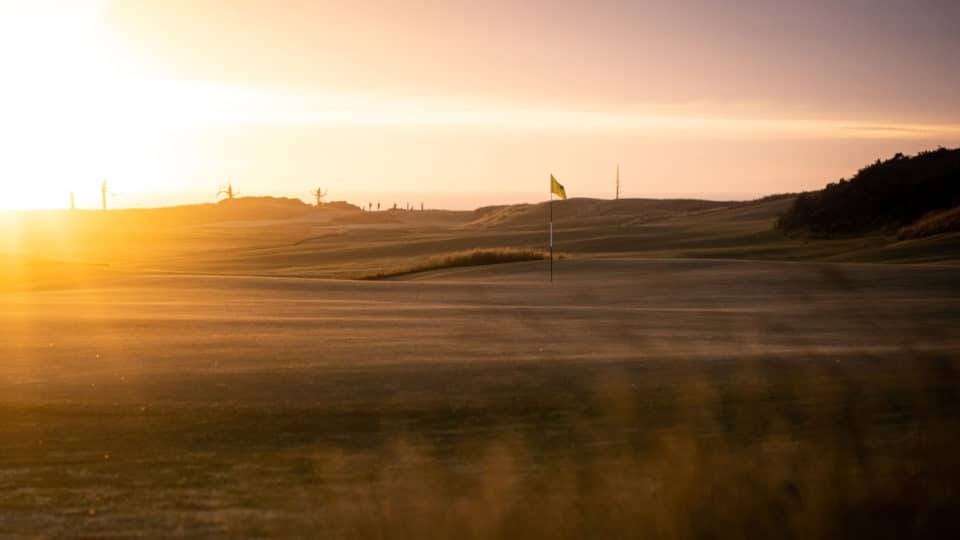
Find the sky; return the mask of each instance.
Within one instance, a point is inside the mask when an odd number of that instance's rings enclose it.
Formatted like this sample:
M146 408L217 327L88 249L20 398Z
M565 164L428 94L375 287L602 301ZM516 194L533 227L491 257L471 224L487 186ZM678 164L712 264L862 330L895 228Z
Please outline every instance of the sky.
M98 206L100 180L108 180L111 206L149 206L211 201L228 181L242 195L308 196L321 185L333 200L453 208L545 200L551 172L572 196L613 197L616 166L620 167L623 196L736 199L819 188L879 158L960 143L960 2L915 0L663 2L365 1L204 0L110 1L0 0L0 208L54 208L67 206L72 191L81 207Z

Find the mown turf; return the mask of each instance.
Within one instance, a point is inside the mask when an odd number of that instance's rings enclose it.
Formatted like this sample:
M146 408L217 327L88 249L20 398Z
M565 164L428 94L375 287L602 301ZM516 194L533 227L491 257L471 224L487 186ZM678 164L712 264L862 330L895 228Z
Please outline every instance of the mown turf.
M738 262L715 260L573 260L558 266L554 286L547 285L543 261L451 269L398 280L363 282L264 277L142 275L83 286L4 293L0 305L0 358L0 521L9 536L310 536L371 538L794 537L954 537L960 529L956 514L960 414L957 274L950 267Z
M404 367L327 375L299 372L206 377L162 377L157 383L191 400L2 405L0 508L6 533L80 536L183 535L382 537L637 537L953 537L960 529L956 514L960 412L957 363L941 358L903 355L886 358L845 356L758 360L747 364L731 358L704 362ZM222 385L235 388L232 396L210 401L202 389ZM314 399L289 401L284 395L308 390Z

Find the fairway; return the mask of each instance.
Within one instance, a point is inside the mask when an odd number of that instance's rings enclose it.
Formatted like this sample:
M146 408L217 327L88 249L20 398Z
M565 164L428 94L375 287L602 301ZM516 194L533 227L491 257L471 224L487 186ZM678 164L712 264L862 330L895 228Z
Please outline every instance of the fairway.
M957 497L960 401L957 393L960 309L960 275L950 266L609 258L561 261L550 286L544 261L434 271L384 281L341 281L306 278L125 273L72 285L2 293L0 357L0 508L6 533L16 536L301 535L323 530L323 536L416 537L636 536L737 536L749 527L753 534L815 536L857 533L883 537L957 532L958 521L949 509Z

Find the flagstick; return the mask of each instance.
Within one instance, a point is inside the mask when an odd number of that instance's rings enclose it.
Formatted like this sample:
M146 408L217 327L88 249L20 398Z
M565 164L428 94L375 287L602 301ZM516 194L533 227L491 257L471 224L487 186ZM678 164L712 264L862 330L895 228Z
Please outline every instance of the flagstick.
M551 185L550 200L549 205L550 219L550 223L549 227L550 231L550 283L554 282L553 281L553 224L552 220L553 216L552 209L552 203L553 199L552 194L552 183Z

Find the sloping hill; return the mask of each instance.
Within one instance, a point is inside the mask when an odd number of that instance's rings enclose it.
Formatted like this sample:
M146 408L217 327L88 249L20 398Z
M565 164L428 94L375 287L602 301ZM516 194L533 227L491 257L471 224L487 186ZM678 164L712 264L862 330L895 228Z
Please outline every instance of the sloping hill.
M264 201L270 204L257 208L250 202L161 209L97 212L42 212L0 216L0 255L9 254L6 274L0 278L9 284L51 283L45 276L84 279L110 273L175 273L333 278L351 278L389 273L396 268L418 268L432 260L444 260L466 252L540 252L548 248L546 204L489 207L472 212L431 211L362 213L358 211L317 209L298 202ZM554 202L555 253L570 258L686 258L950 263L960 260L960 232L919 239L898 239L890 234L821 239L786 234L773 225L794 203L795 196L788 195L743 202L638 199L614 201L575 199ZM48 261L11 267L9 261Z
M91 212L86 214L105 216L115 225L140 223L145 221L154 223L159 222L178 226L233 221L249 221L296 218L321 212L335 213L360 211L357 207L348 208L342 205L328 206L318 208L295 198L275 197L240 197L215 203L140 209L126 209L112 210L104 214L99 212Z
M960 204L949 209L934 211L922 217L909 225L902 228L898 234L898 239L910 239L921 238L934 235L953 232L960 232Z
M778 221L778 228L791 233L807 233L816 237L835 237L861 235L872 233L888 233L912 223L928 213L952 208L960 205L960 149L949 150L942 148L909 157L899 153L886 161L879 161L860 170L852 179L830 184L820 191L801 194ZM935 226L931 231L939 231Z
M641 222L700 211L727 207L734 203L688 199L631 199L609 200L582 198L552 201L554 224L581 225L595 226L605 224L618 225ZM495 227L540 228L547 221L550 210L550 203L492 206L478 209L474 212L475 218L466 226L471 227Z

